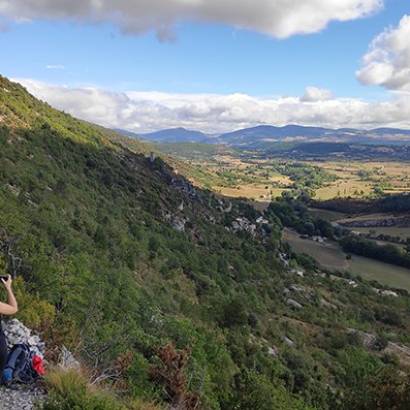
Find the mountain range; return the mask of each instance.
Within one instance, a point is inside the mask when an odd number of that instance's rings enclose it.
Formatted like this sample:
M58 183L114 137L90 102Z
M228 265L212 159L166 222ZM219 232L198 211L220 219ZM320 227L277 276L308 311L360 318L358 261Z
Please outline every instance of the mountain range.
M161 143L173 143L186 142L205 143L211 140L211 136L201 132L180 127L178 128L174 128L166 129L150 133L142 134L137 134L132 132L121 130L115 130L129 137L138 138L149 141Z
M269 125L261 125L253 127L241 129L217 135L211 135L198 131L181 128L176 128L166 129L155 132L143 134L136 134L132 132L119 130L122 133L130 137L140 138L149 141L165 143L188 142L219 144L224 144L239 147L265 147L278 142L316 142L320 141L335 142L352 142L364 144L389 144L410 143L410 130L390 128L381 128L366 130L350 128L345 128L335 129L319 127L294 125L293 124L280 127Z

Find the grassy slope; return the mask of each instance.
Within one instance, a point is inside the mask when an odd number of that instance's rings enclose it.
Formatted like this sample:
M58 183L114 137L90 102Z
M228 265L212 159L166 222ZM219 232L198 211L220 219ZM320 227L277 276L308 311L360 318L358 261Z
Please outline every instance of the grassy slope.
M157 348L172 340L178 348L189 348L192 353L187 369L187 389L199 395L204 408L306 408L294 397L299 394L307 404L326 409L333 403L326 386L329 382L337 389L352 389L355 383L344 376L354 364L344 359L353 348L367 370L367 362L383 364L365 350L345 344L334 348L331 341L345 333L348 326L371 331L394 333L394 338L408 342L408 297L382 301L365 286L354 290L326 279L311 276L305 279L291 277L281 268L276 255L276 243L270 239L265 243L246 234L234 234L226 229L235 217L246 214L252 220L257 216L251 208L236 201L230 214L218 211L218 200L210 193L194 191L159 158L153 164L146 158L123 148L117 136L99 127L75 119L35 100L21 87L0 77L0 241L12 244L12 253L22 258L23 264L17 268L21 316L28 324L41 328L51 341L77 346L86 361L105 368L127 350L134 357L125 375L126 394L161 401L169 399L160 384L150 381L150 365L157 363ZM305 306L296 312L284 302L283 289L296 281L307 288L306 293L292 295ZM371 313L378 310L394 311L400 320L400 326L376 320ZM335 311L324 309L320 303L323 297L344 307ZM185 232L178 232L170 225L177 218L187 220ZM0 270L11 268L9 257L1 257ZM292 337L297 347L288 347L283 336ZM275 358L268 351L274 344L281 354ZM148 146L142 145L140 151L147 151Z

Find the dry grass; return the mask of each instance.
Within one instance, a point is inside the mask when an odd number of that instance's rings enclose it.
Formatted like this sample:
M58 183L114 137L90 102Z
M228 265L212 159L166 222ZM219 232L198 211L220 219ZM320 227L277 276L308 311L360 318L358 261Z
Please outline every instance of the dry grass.
M266 189L266 185L249 184L251 185L239 185L233 188L231 187L222 187L218 186L214 187L214 190L224 196L237 198L240 197L251 199L260 202L260 201L265 202L273 197L280 196L285 189L277 188L270 188Z
M191 179L194 184L201 186L206 182L211 189L225 196L234 197L242 197L259 201L270 200L271 196L278 196L294 182L289 177L275 172L272 166L272 160L261 160L240 158L233 155L225 154L216 156L210 160L192 161L190 166L199 168L205 173L200 180ZM339 197L350 197L359 198L368 196L373 193L376 186L383 186L386 193L395 193L410 192L410 164L403 162L329 161L322 162L308 161L300 161L310 165L315 165L336 176L336 180L316 190L316 200L327 200ZM219 175L221 171L228 172L235 176L228 183ZM361 175L363 170L369 172L369 177ZM269 191L273 191L271 195L264 187L269 185Z
M338 180L332 183L331 185L320 188L316 191L316 199L323 200L327 200L332 199L338 197L359 197L368 196L372 192L373 188L371 184L355 179L350 180Z
M338 177L338 180L328 186L321 188L316 191L317 199L326 200L338 197L361 197L366 196L373 192L374 188L378 185L388 184L389 188L384 191L387 193L397 193L410 192L410 164L403 162L370 162L360 161L346 162L331 161L327 162L318 162L313 164L318 166L330 173ZM367 171L372 175L367 179L360 176L360 171Z
M122 402L114 393L100 385L91 385L85 372L75 369L64 370L60 368L56 367L50 369L45 380L45 385L48 392L48 397L44 405L44 410L70 410L74 409L91 410L162 410L156 404L137 399L126 402Z

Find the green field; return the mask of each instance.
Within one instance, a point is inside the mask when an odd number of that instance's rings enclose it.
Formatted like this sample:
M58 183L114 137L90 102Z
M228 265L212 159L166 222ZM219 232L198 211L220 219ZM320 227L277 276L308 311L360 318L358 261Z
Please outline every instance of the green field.
M308 239L303 239L295 232L285 228L283 235L283 239L290 244L295 251L299 253L305 253L313 257L322 267L331 271L339 271L350 272L353 274L358 275L368 280L375 280L384 285L393 287L402 288L410 291L410 270L359 256L353 255L351 260L346 260L346 255L339 247L336 243L332 242L321 244Z
M309 208L310 213L314 216L320 218L321 218L330 222L337 221L346 218L346 215L340 212L323 209L313 208Z
M388 286L406 289L406 290L410 291L410 270L397 266L354 255L352 259L348 270L352 273L360 276L368 280L375 280L380 283Z
M299 234L292 230L288 229L284 229L283 234L283 239L290 244L295 251L299 253L305 253L315 258L322 267L334 271L338 270L341 271L346 271L349 266L344 253L340 249L336 243L326 242L328 243L321 244L309 239L302 239Z
M355 232L367 234L371 233L375 233L376 236L381 234L393 236L391 237L400 237L401 239L405 239L409 237L410 237L410 227L352 227L351 230Z

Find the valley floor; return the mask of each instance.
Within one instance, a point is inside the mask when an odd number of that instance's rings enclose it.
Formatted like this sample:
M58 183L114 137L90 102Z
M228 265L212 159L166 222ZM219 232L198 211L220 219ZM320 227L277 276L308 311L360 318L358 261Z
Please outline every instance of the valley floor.
M346 257L347 255L342 251L336 242L327 241L321 243L308 239L301 238L297 232L286 228L283 233L283 238L285 242L289 243L296 252L310 255L324 268L333 271L349 272L362 277L368 280L375 280L383 285L410 290L410 270L364 257L353 255L349 261Z

